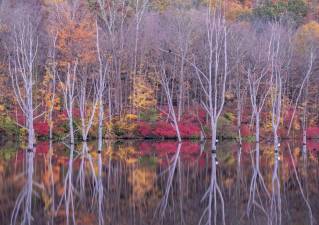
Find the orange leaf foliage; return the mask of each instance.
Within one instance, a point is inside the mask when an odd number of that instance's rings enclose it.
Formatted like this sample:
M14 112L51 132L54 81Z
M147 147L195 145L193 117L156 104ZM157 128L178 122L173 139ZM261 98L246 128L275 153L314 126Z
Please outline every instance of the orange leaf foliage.
M94 21L92 15L88 12L84 12L78 13L82 17L78 17L73 14L71 9L67 7L63 7L63 10L58 14L60 15L52 25L50 31L51 29L52 34L57 34L57 45L56 45L58 56L58 62L61 67L66 67L69 62L71 64L77 60L78 60L80 66L88 65L93 64L96 60L95 40L96 36L96 30L94 25ZM80 11L84 11L84 7L80 7Z

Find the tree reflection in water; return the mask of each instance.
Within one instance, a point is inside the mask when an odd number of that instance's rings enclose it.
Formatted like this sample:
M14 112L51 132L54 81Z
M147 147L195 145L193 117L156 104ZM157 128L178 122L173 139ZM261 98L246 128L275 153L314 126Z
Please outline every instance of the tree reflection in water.
M168 167L163 173L168 173L167 183L166 184L164 194L161 200L160 201L158 208L158 213L161 219L163 219L165 215L165 211L167 207L169 195L171 190L175 172L177 165L180 165L180 152L182 144L180 143L179 143L175 154L172 159Z
M103 167L102 156L101 151L98 151L97 160L96 159L97 167L97 174L94 185L93 198L94 203L95 207L93 207L97 212L98 221L98 225L103 225L104 223L104 214L105 210L104 203L104 195L103 176Z
M35 148L32 150L27 149L25 153L26 155L25 161L26 161L24 174L25 178L25 185L23 186L21 191L16 200L12 214L11 221L10 225L11 224L17 224L18 222L18 217L20 212L21 214L21 224L25 224L29 225L33 224L32 211L32 200L33 184L34 160Z
M297 169L295 164L295 160L292 154L291 148L289 143L288 145L289 155L292 163L293 169L294 174L299 187L300 193L301 194L307 209L309 214L309 224L312 225L314 224L313 213L312 214L312 209L309 202L308 196L306 196L304 189L300 180L300 178L297 172ZM305 154L306 151L303 147L303 154ZM306 146L302 146L304 147Z
M199 224L244 225L248 224L271 225L288 225L294 221L298 224L315 225L318 218L315 212L319 208L318 177L318 160L312 151L294 146L293 151L288 144L283 144L280 151L274 154L273 147L257 143L255 148L251 148L252 144L244 144L238 149L238 145L229 143L220 145L217 155L208 151L209 143L184 142L180 144L173 142L131 142L127 141L119 144L107 142L102 151L97 151L94 143L82 143L76 146L72 145L66 149L59 143L38 144L36 152L19 151L10 158L5 160L0 156L1 195L0 202L0 224L106 224L132 225L147 224L187 225Z
M216 153L212 153L211 160L212 160L210 184L208 189L204 195L202 199L203 202L207 197L208 199L208 204L203 213L199 221L199 224L211 225L212 223L212 212L213 210L214 220L214 225L219 224L221 223L217 223L217 213L219 208L221 211L221 220L223 225L225 225L225 205L223 196L217 180L217 172L216 174L218 160L217 162L217 160ZM218 206L218 202L217 197L218 197L220 202L220 206Z
M274 155L274 167L272 175L272 184L271 203L270 218L269 225L274 225L272 224L281 225L282 223L282 214L281 210L282 206L281 201L281 188L279 174L279 161L280 157L278 151L276 151Z
M253 217L255 212L254 207L256 207L260 210L268 217L267 209L267 205L269 201L270 197L270 195L265 183L263 176L260 170L260 145L257 141L255 151L251 152L252 165L253 169L253 174L251 180L249 191L249 198L247 206L247 214L249 217L252 211L253 215Z
M70 213L71 215L71 220L74 225L75 223L75 213L74 200L74 196L75 188L73 184L73 164L75 147L74 144L71 144L70 149L70 154L68 162L68 167L67 172L65 176L63 189L63 193L56 211L56 216L64 202L66 220L66 224L69 225L70 223Z

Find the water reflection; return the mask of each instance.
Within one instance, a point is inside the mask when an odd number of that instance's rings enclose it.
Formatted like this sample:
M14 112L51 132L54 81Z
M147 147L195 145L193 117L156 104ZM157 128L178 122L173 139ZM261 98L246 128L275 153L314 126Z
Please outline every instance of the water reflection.
M311 206L309 202L309 197L305 192L304 188L302 184L299 176L297 170L295 163L295 160L292 154L292 153L289 143L288 145L289 155L292 163L293 169L294 174L296 178L296 180L298 184L299 189L305 204L308 211L309 217L309 224L312 225L314 224L314 222L312 210ZM306 151L305 146L303 146L303 155L304 155ZM303 174L307 177L307 171L303 171L306 172L306 173ZM307 181L306 178L304 183L307 185ZM305 160L304 156L303 159L304 160ZM305 164L305 161L304 162Z
M257 141L255 150L251 152L251 156L252 162L251 162L253 170L253 174L251 180L249 191L249 198L247 206L247 216L251 216L255 219L255 213L257 209L259 210L267 217L269 216L267 212L268 203L269 205L270 194L266 186L265 181L263 175L260 170L260 143L258 142Z
M66 174L63 183L62 197L61 198L55 214L55 216L58 216L63 215L62 208L64 207L65 212L66 224L70 224L70 219L74 225L75 223L75 216L74 197L74 193L76 190L73 184L73 167L74 155L75 147L73 143L69 148L70 152L70 154L68 162L68 166ZM71 215L71 220L70 218Z
M25 163L24 170L25 168L24 174L19 174L17 178L20 179L20 178L25 179L25 183L20 192L16 200L13 210L11 219L10 224L15 224L20 223L17 216L21 215L21 224L26 224L31 225L33 220L32 215L32 204L33 182L33 175L34 169L33 165L34 157L34 150L28 149L26 153Z
M272 183L271 202L270 214L269 218L270 218L269 224L272 225L281 225L282 223L282 216L281 207L282 209L281 200L281 187L279 175L279 162L280 158L279 153L278 151L275 151L274 156L274 167L272 175L272 180L271 185Z
M58 143L39 143L36 150L30 152L19 150L9 154L0 154L0 224L152 224L237 224L284 225L293 223L314 225L318 222L317 212L319 212L319 170L317 152L310 148L300 147L287 143L282 144L280 151L274 152L272 145L245 143L239 147L234 143L221 143L216 154L209 151L209 143L184 142L180 144L173 142L132 142L126 141L121 143L106 142L103 150L99 152L97 143L84 143L68 146Z
M199 221L199 224L206 224L211 225L213 220L213 225L219 224L221 223L217 223L217 217L219 208L221 212L221 220L223 225L225 224L225 205L223 196L217 180L217 174L216 172L218 163L216 153L212 153L211 160L212 160L210 184L208 189L204 195L202 199L203 202L206 199L208 199L207 203L207 207L205 208L201 217ZM218 199L216 198L219 198L220 203L220 207L218 204Z

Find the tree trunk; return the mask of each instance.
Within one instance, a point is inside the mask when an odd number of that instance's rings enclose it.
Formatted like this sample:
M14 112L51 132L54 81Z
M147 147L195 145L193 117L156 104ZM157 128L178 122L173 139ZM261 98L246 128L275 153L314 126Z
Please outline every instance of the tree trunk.
M259 143L260 141L260 113L258 112L256 112L256 134L255 133L256 142Z
M104 111L102 101L102 99L100 99L99 103L99 107L98 124L98 150L99 152L102 151L103 139L103 121Z

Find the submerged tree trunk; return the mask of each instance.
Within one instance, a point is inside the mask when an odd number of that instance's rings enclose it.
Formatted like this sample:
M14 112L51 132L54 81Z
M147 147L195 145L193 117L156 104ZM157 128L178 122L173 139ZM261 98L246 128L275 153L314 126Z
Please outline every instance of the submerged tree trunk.
M76 82L77 65L78 63L77 60L73 66L73 70L71 72L71 66L69 63L67 69L65 81L62 81L60 76L57 77L59 78L62 88L62 89L64 100L64 106L68 116L69 128L70 143L73 144L75 143L74 133L73 118L73 105L75 98L75 80Z
M16 26L13 27L13 44L14 50L9 56L9 74L11 78L13 90L18 104L21 110L25 117L26 121L26 128L28 132L28 149L31 150L33 149L35 141L35 135L33 121L34 123L34 113L33 98L34 77L36 70L36 64L35 66L38 50L38 39L34 25L29 20L26 22L21 22Z
M217 148L216 144L217 142L217 126L216 122L218 121L215 121L211 120L211 131L212 129L211 133L212 131L211 144L211 148L213 152L216 152Z
M178 141L181 142L182 142L181 134L180 131L179 127L178 122L173 104L172 96L171 91L169 86L169 82L166 76L166 72L163 64L162 66L162 70L160 80L167 98L167 102L169 109L168 115L173 122L177 137Z
M101 49L99 37L99 27L97 21L96 22L96 45L97 53L99 64L99 72L97 80L98 81L97 88L96 92L98 96L97 98L98 106L98 152L101 152L103 147L103 132L104 110L104 97L106 86L108 70L108 66L107 59L104 58L101 53ZM109 120L111 121L112 117L111 119L112 114L111 107L110 85L107 86L109 86L108 90L109 114Z
M98 151L102 151L103 143L103 124L104 114L104 110L102 102L100 102L99 105L98 122Z
M256 128L255 133L256 131L255 136L256 142L259 143L260 141L260 113L258 112L257 111L255 115L256 123L255 121L256 125Z

